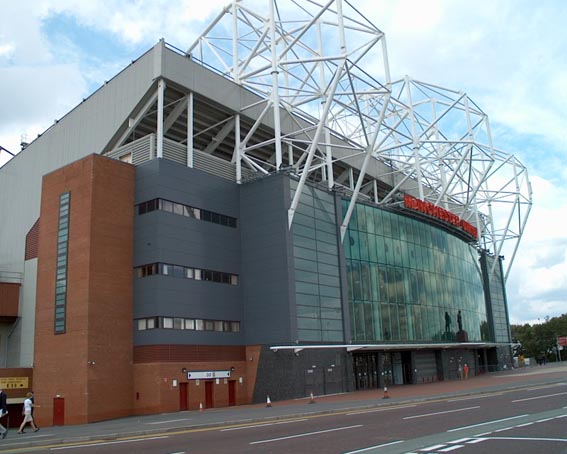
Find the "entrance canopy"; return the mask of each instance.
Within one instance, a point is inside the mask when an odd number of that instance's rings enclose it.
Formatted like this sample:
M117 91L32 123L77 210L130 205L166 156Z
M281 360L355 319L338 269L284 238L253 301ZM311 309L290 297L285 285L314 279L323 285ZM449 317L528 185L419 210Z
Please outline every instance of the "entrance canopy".
M418 344L412 343L382 344L348 344L326 345L296 345L274 346L269 348L274 352L281 350L292 350L296 353L310 349L315 349L344 348L347 352L360 351L382 351L405 350L441 349L477 348L489 348L503 345L502 344L483 342L457 342L455 343L422 343Z

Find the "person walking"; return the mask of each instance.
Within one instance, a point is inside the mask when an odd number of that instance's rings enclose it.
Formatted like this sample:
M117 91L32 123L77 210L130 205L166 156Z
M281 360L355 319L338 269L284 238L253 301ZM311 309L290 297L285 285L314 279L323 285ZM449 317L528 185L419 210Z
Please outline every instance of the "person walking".
M32 403L31 414L33 421L37 428L39 429L39 426L37 425L35 421L34 414L35 403L34 398L35 396L34 391L30 391L31 395L30 399Z
M32 408L35 406L31 399L34 393L28 392L24 401L24 407L23 411L24 419L19 428L18 434L22 434L26 432L24 432L24 428L28 422L31 426L34 432L36 432L40 429L35 425L32 414Z
M7 394L0 389L0 420L5 416L8 414L7 405ZM6 426L5 428L0 422L0 430L1 434L0 437L2 439L6 438L8 430ZM8 426L8 423L5 424Z
M467 363L465 363L463 367L464 376L465 380L468 379L469 371L469 367Z

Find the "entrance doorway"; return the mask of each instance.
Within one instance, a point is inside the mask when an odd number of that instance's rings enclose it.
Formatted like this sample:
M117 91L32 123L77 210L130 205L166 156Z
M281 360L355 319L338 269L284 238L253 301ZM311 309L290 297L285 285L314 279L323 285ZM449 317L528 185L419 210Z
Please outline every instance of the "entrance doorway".
M55 397L53 400L53 426L64 426L64 419L65 409L64 398L60 397Z
M214 406L213 393L213 388L214 382L212 381L206 381L205 384L205 408L213 408Z
M186 382L184 383L179 383L179 407L180 411L184 411L188 410L188 383Z
M228 387L229 395L229 400L228 405L231 406L235 406L236 404L236 385L235 387L236 381L234 380L230 380L228 381L229 389Z
M355 389L357 390L374 389L379 387L378 373L379 369L378 353L374 352L365 352L363 353L357 353L353 355L353 367L355 382Z

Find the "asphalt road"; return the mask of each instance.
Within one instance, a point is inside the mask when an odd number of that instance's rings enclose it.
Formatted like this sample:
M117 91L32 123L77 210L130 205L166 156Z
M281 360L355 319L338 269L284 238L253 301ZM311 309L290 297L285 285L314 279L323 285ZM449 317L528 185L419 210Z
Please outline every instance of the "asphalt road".
M457 451L461 454L498 453L532 453L567 454L567 382L560 381L510 390L503 389L464 396L446 397L425 401L409 401L387 406L354 408L301 416L212 427L198 427L153 433L143 436L118 437L113 440L90 440L50 444L47 436L43 446L13 448L2 452L25 452L44 453L58 451L72 453L105 454L140 453L163 454L193 454L308 453L312 454L399 453L443 453Z

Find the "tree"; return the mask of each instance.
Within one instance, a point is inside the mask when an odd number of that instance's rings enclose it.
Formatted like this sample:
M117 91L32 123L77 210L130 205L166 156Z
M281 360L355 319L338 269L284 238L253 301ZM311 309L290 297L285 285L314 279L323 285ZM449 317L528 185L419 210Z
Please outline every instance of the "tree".
M513 341L520 344L515 350L515 354L535 358L539 361L544 358L549 361L557 361L556 349L557 337L567 335L567 313L560 316L552 318L546 317L545 322L540 324L511 325L511 333ZM561 358L567 358L567 353L563 350Z

